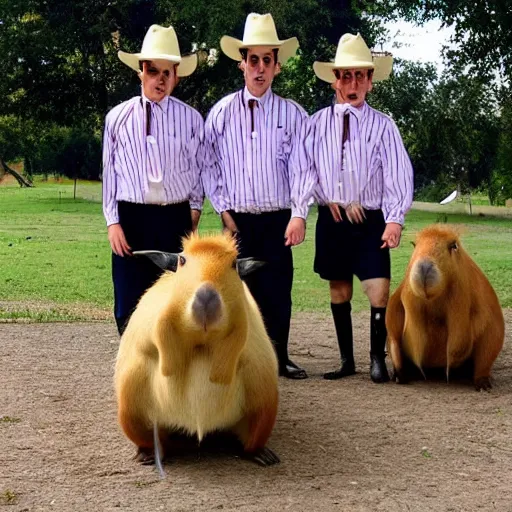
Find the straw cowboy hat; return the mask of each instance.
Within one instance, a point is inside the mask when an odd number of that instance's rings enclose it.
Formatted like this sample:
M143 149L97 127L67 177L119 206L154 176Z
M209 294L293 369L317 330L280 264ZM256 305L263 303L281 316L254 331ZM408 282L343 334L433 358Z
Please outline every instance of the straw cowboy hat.
M314 62L313 67L314 71L318 78L332 84L337 80L333 72L335 69L349 69L358 68L373 69L373 82L387 79L391 73L393 60L391 54L387 53L372 53L359 33L355 35L348 33L342 36L339 41L334 62Z
M131 68L138 72L140 72L139 61L160 59L170 61L178 64L177 71L178 77L185 77L191 75L195 70L197 66L197 55L195 54L183 57L181 55L177 37L174 29L171 25L167 28L157 25L152 25L146 34L143 42L141 52L132 54L121 51L117 52L120 60Z
M271 14L267 14L261 15L256 13L252 13L247 16L244 32L243 41L226 35L221 38L220 45L223 52L232 59L238 61L242 61L242 56L239 50L260 46L269 46L274 48L278 48L278 61L282 64L295 55L299 45L298 39L294 37L284 40L279 40L274 21Z

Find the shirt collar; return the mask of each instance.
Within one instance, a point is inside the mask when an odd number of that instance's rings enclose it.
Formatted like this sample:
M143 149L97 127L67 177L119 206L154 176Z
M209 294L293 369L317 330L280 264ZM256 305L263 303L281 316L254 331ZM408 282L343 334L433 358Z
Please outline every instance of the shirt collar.
M348 103L336 103L334 106L334 112L339 115L343 115L348 112L354 114L359 121L366 114L368 107L367 103L363 101L363 104L359 107L354 107Z
M163 112L167 112L168 107L170 99L170 96L166 96L159 102L155 102L150 100L145 96L144 92L141 91L141 95L143 100L144 105L149 102L152 106L152 107L157 106L161 108Z
M247 87L245 86L243 91L244 105L247 106L250 99L252 99L258 102L260 106L264 107L268 103L269 99L272 95L271 87L269 87L263 96L259 97L259 98L252 95L249 91Z

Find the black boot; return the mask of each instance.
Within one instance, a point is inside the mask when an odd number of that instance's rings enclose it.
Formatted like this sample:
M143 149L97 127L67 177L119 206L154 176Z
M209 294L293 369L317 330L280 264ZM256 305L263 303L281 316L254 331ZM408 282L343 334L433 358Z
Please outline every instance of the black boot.
M370 358L371 362L370 369L370 375L373 382L378 383L383 383L389 381L389 376L385 361L386 354L385 349L387 334L385 323L385 318L386 308L379 308L371 307L371 313Z
M279 362L279 375L290 379L294 379L299 380L308 378L306 371L298 366L288 358L287 362L283 364L284 363Z
M331 307L337 336L341 359L341 367L335 371L329 372L324 374L324 379L330 380L334 380L356 374L353 352L353 339L351 315L351 306L350 302L346 302L339 304L331 303Z
M291 361L288 355L287 344L283 343L277 343L273 342L274 347L278 360L279 372L279 376L286 377L286 378L299 380L308 378L306 371Z

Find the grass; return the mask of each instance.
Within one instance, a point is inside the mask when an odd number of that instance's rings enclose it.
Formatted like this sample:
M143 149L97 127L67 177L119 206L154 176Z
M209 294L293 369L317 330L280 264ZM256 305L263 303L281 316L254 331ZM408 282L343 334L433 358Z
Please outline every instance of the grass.
M14 491L8 489L0 493L0 503L2 503L5 505L16 505L18 501L18 494Z
M2 423L7 424L18 423L22 421L20 420L22 419L8 416L3 416L1 417L0 418L0 424Z
M96 182L78 182L77 199L73 200L73 181L36 181L35 188L21 189L16 186L0 186L0 322L28 319L32 321L75 321L87 318L91 309L104 311L107 319L112 303L112 290L110 262L111 255L101 205L101 185ZM392 286L395 287L402 278L412 250L410 242L421 228L438 220L464 225L464 245L484 271L494 286L504 307L512 307L512 219L437 213L412 210L407 216L402 245L392 252ZM311 210L306 241L294 249L295 274L293 294L294 311L329 311L328 285L312 272L314 252L314 229L317 211ZM218 218L208 206L201 219L200 230L204 232L217 231L221 228ZM367 308L367 301L355 282L353 305L355 311ZM9 308L2 306L1 302L12 304Z

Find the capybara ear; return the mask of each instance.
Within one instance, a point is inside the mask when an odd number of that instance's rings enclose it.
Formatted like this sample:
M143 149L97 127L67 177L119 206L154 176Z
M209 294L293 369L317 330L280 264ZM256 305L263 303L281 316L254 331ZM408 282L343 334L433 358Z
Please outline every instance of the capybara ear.
M265 262L256 260L252 258L241 258L236 260L236 265L237 271L240 277L244 277L250 274L264 265L265 265Z
M176 253L169 253L160 251L152 250L144 250L142 251L134 251L132 254L136 256L145 256L147 257L163 270L168 270L174 272L177 270L178 263L178 259L179 255Z

